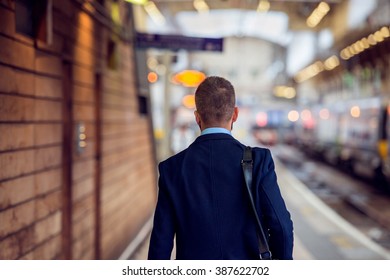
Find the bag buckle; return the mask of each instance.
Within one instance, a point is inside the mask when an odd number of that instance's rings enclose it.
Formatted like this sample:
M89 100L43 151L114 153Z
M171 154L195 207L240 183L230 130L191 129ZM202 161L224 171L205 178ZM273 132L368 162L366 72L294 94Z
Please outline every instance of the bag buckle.
M272 255L270 251L266 251L268 252L261 253L259 254L260 260L270 260L272 259Z

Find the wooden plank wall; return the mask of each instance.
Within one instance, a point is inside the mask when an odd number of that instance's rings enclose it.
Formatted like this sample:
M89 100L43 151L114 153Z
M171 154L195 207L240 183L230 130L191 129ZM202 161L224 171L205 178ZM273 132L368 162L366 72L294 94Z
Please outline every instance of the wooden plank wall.
M13 1L0 1L0 213L0 259L92 259L97 258L116 259L152 214L155 201L156 175L149 118L138 114L134 55L131 43L121 40L117 41L120 63L115 71L107 67L107 42L113 32L87 12L75 1L53 1L53 42L49 45L15 33L15 5ZM87 139L85 152L78 154L73 144L65 143L66 135L73 137L75 126L80 123L85 124ZM70 160L69 187L64 180L67 156ZM64 147L71 147L71 155L64 154ZM69 95L70 105L66 104L66 95ZM110 1L106 1L105 6L110 8ZM72 121L67 129L66 121Z

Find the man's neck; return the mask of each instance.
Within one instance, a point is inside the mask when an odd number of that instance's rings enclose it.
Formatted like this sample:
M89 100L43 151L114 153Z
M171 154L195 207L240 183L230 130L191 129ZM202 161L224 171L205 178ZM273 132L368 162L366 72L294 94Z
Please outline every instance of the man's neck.
M207 128L202 130L201 135L211 134L218 133L222 133L231 135L231 131L225 128L221 127L209 127Z

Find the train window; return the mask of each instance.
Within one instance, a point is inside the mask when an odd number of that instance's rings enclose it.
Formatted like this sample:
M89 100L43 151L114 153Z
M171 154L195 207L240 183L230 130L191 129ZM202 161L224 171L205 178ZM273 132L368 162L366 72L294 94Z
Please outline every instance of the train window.
M34 37L33 22L33 1L17 0L15 3L15 11L16 31L18 32L33 38Z
M389 122L388 111L387 113L388 109L387 108L383 108L381 112L380 124L379 135L379 139L384 140L386 140L388 137L388 131L387 129L389 125L388 122Z
M33 39L37 39L44 42L50 44L52 39L51 4L51 0L15 0L15 16L16 32L24 35L29 37Z
M114 70L118 70L119 64L119 56L117 42L116 44L115 40L110 39L108 42L107 51L107 65L109 69Z
M119 3L116 1L114 1L110 3L110 7L111 13L110 15L112 24L114 29L111 31L113 31L108 41L107 50L107 65L109 69L114 70L118 70L119 68L119 64L120 56L118 48L118 32L120 32L121 28L121 15Z
M150 114L149 104L150 102L150 84L147 77L149 70L147 64L147 51L143 49L135 49L135 65L136 69L135 69L137 88L138 108L138 112L141 116L145 116Z
M141 115L148 115L148 98L146 96L138 95L138 99L139 113Z

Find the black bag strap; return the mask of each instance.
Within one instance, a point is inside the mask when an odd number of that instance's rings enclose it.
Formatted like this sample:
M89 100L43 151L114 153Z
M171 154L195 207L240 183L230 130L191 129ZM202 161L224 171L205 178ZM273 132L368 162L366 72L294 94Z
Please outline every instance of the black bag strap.
M269 249L268 243L267 241L255 206L252 193L252 173L253 168L252 151L251 147L247 146L245 149L242 161L241 162L242 167L246 184L246 188L249 196L250 202L257 222L258 232L257 232L260 254L259 252L260 259L268 260L272 259L272 255Z

